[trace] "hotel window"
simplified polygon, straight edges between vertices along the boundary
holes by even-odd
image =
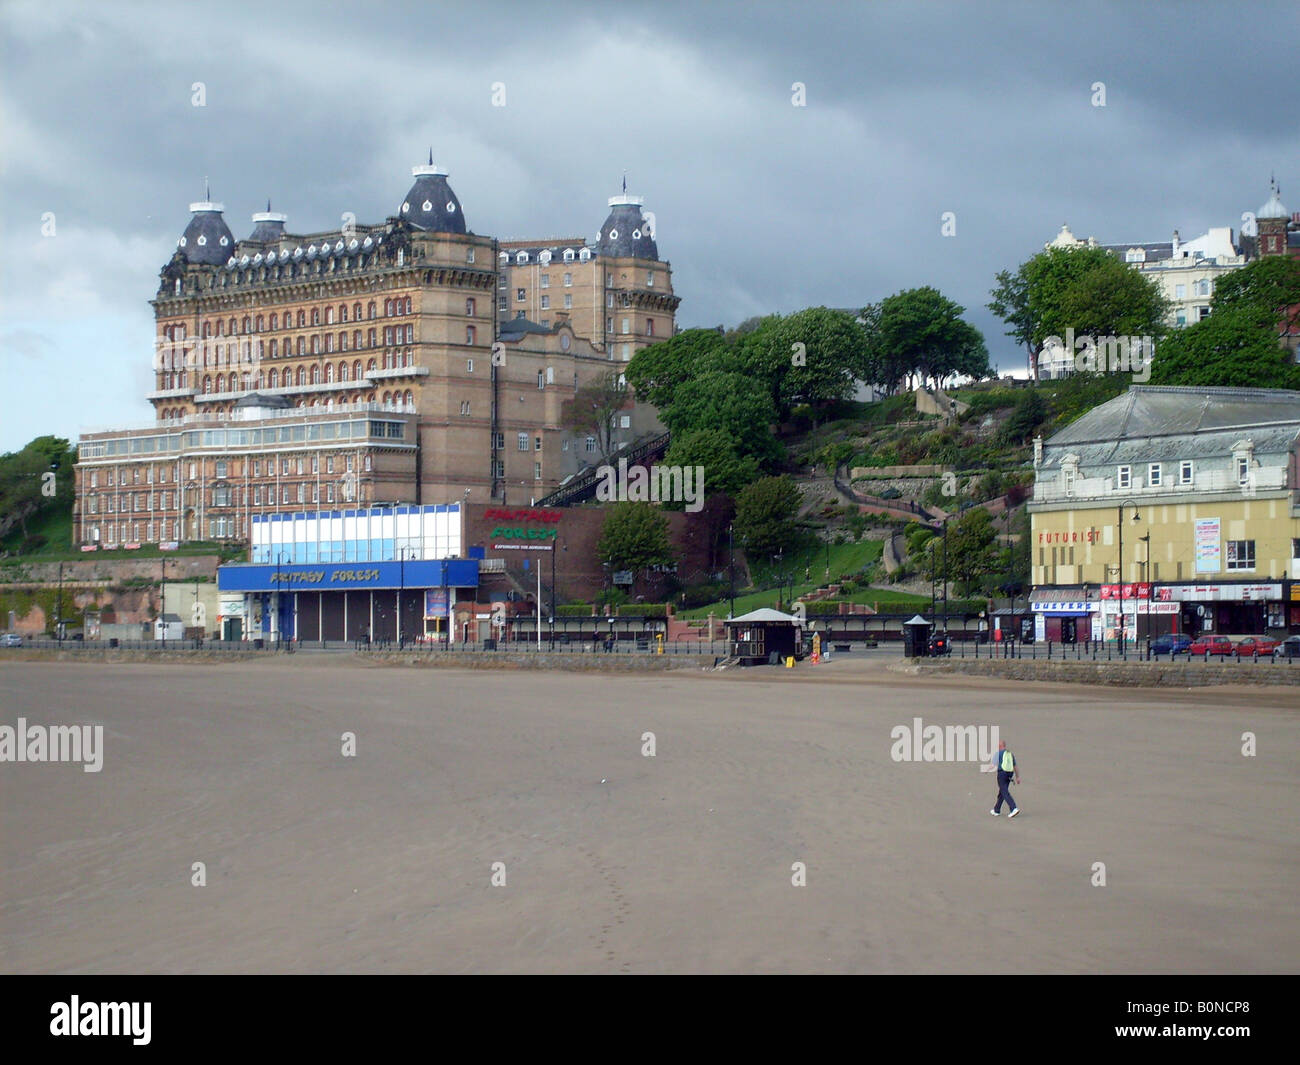
[[[1243,484],[1247,483],[1249,479],[1249,459],[1245,457],[1238,457],[1236,460],[1236,474],[1238,483]]]
[[[146,479],[148,484],[154,484],[154,468],[151,466],[147,468],[146,475]]]
[[[304,460],[302,457],[298,457],[296,461],[296,471],[298,475],[302,475],[304,472]]]
[[[613,333],[613,317],[607,317],[606,322],[606,333]]]
[[[289,503],[289,487],[286,485],[282,486],[281,497],[281,503],[285,504]]]
[[[612,292],[608,292],[607,295],[606,304],[607,308],[614,308],[614,295]]]
[[[466,298],[466,307],[465,314],[468,316],[474,316],[476,312],[476,302],[474,298]]]
[[[460,407],[460,414],[463,416],[470,416],[470,401],[462,401]]]
[[[654,320],[651,318],[646,318],[646,334],[649,336],[654,336]]]
[[[1181,300],[1186,298],[1186,286],[1183,284],[1177,284],[1175,287],[1175,299]]]
[[[93,515],[98,513],[98,496],[89,496],[89,513]]]
[[[508,301],[507,297],[500,297],[498,301],[498,307],[499,311],[504,312],[508,310]]]
[[[227,462],[224,460],[218,460],[216,463],[216,471],[215,476],[218,478],[224,478],[228,476],[228,471]]]
[[[369,301],[367,308],[367,319],[373,319],[376,317],[376,303],[373,301]]]
[[[564,308],[567,310],[572,308],[572,295],[567,293],[564,296]]]
[[[194,462],[190,462],[188,465],[188,469],[189,471],[188,475],[190,479],[195,478],[196,474],[196,466]],[[110,485],[112,482],[110,479]]]
[[[305,488],[304,484],[300,483],[297,486],[297,502],[301,503],[305,502]]]
[[[1194,463],[1189,460],[1185,460],[1180,463],[1179,482],[1180,485],[1189,485],[1193,484],[1194,478]]]
[[[256,459],[253,462],[253,476],[256,477],[260,476],[261,470],[261,464],[260,460]]]
[[[90,475],[90,487],[94,488],[98,486],[98,482],[97,471],[92,471]]]
[[[319,502],[319,485],[313,485],[311,489],[311,501],[314,505]]]
[[[542,436],[534,436],[534,451],[539,453],[542,449]]]
[[[627,343],[621,344],[621,357],[622,361],[630,361],[631,345]]]
[[[544,289],[549,288],[549,274],[541,274],[540,277],[540,287]]]
[[[466,343],[472,345],[476,343],[476,327],[472,325],[466,327]]]
[[[503,478],[505,474],[504,462],[501,460],[495,460],[493,464],[493,476],[497,478]]]
[[[527,452],[529,449],[529,438],[528,433],[524,432],[517,433],[517,447],[520,452]]]
[[[549,309],[550,305],[548,295],[543,295],[540,302],[541,308],[544,310]]]
[[[466,262],[470,264],[475,263],[475,250],[472,246],[467,249]]]
[[[563,283],[565,287],[572,287],[572,273],[566,272],[563,276]],[[566,255],[571,261],[571,253],[566,253]]]
[[[596,442],[595,438],[591,436],[587,436],[585,439],[585,451],[592,452],[596,449]]]
[[[500,273],[498,280],[498,288],[505,289],[508,287],[508,276],[504,273]],[[503,257],[506,253],[502,253]]]
[[[326,496],[327,502],[332,503],[334,502],[334,485],[331,483],[326,485]]]
[[[289,475],[290,471],[290,459],[284,456],[281,460],[281,473],[285,476]]]
[[[1159,463],[1151,463],[1148,467],[1148,485],[1152,487],[1158,487],[1161,485],[1162,471],[1162,465]]]
[[[540,480],[542,477],[542,462],[534,462],[534,476],[535,480]]]
[[[352,472],[354,469],[354,456],[348,455],[346,458],[346,468],[347,472]]]
[[[526,302],[526,288],[517,288],[517,302]]]
[[[137,484],[140,482],[140,472],[139,467],[133,467],[132,472],[132,483]]]
[[[653,287],[655,283],[655,276],[654,271],[647,271],[647,287]]]
[[[1226,562],[1226,569],[1230,571],[1235,570],[1255,570],[1256,563],[1255,540],[1242,540],[1240,541],[1227,541],[1225,546]]]
[[[376,329],[371,327],[368,331],[367,344],[370,348],[376,346]]]
[[[537,387],[539,390],[543,390],[545,386],[545,373],[541,370],[537,370]]]
[[[311,324],[315,326],[320,324],[320,315],[319,308],[313,306],[311,313]]]
[[[1131,486],[1131,467],[1127,465],[1118,466],[1116,484],[1118,489],[1129,489]]]
[[[262,490],[260,486],[255,486],[253,492],[253,504],[259,507],[262,503]]]
[[[414,329],[413,324],[407,324],[405,327],[405,343],[409,344],[413,342],[413,337]],[[400,326],[399,331],[400,333]]]
[[[621,333],[626,334],[630,333],[630,320],[627,318],[623,318],[621,324],[622,324]]]

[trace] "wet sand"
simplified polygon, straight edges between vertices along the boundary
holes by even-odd
[[[1300,972],[1295,890],[1300,870],[1300,711],[1294,690],[1140,690],[891,675],[881,657],[802,668],[643,676],[375,668],[343,656],[308,655],[227,666],[0,662],[0,724],[103,724],[106,749],[101,773],[66,764],[0,763],[0,968],[7,972],[1212,972]],[[972,763],[894,763],[890,730],[917,717],[933,725],[997,725],[1022,764],[1021,817],[989,817],[996,785]],[[1242,732],[1257,734],[1258,756],[1242,757]],[[356,733],[356,757],[341,756],[341,733]],[[196,861],[206,863],[206,887],[190,885]],[[793,863],[804,863],[807,886],[792,886]],[[1107,886],[1092,886],[1095,862],[1105,863]],[[642,756],[644,732],[654,732],[656,756]],[[505,886],[492,886],[494,862],[504,863]]]

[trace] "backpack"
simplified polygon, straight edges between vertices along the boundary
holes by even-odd
[[[1005,749],[1001,752],[1000,769],[1001,771],[1009,774],[1014,772],[1015,768],[1015,764],[1014,757],[1010,751]]]

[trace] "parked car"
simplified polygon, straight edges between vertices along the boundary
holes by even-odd
[[[1287,638],[1280,643],[1277,653],[1277,657],[1294,658],[1300,658],[1300,635],[1295,635]]]
[[[1235,652],[1239,657],[1270,656],[1274,655],[1280,645],[1280,641],[1266,637],[1250,637],[1242,640],[1235,646]]]
[[[1150,650],[1153,655],[1174,655],[1186,653],[1193,642],[1192,638],[1185,634],[1174,633],[1161,635],[1152,640]]]
[[[936,634],[929,639],[928,652],[930,656],[946,655],[951,653],[951,646],[949,636],[945,633]]]
[[[1224,636],[1210,635],[1205,635],[1192,642],[1187,649],[1187,653],[1191,655],[1234,655],[1235,649],[1230,639]]]
[[[0,646],[9,647],[19,647],[23,646],[23,641],[21,635],[16,633],[7,633],[0,637]]]

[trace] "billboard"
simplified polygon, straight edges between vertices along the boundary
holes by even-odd
[[[1219,517],[1195,520],[1195,569],[1197,573],[1218,573],[1221,568],[1221,530]]]

